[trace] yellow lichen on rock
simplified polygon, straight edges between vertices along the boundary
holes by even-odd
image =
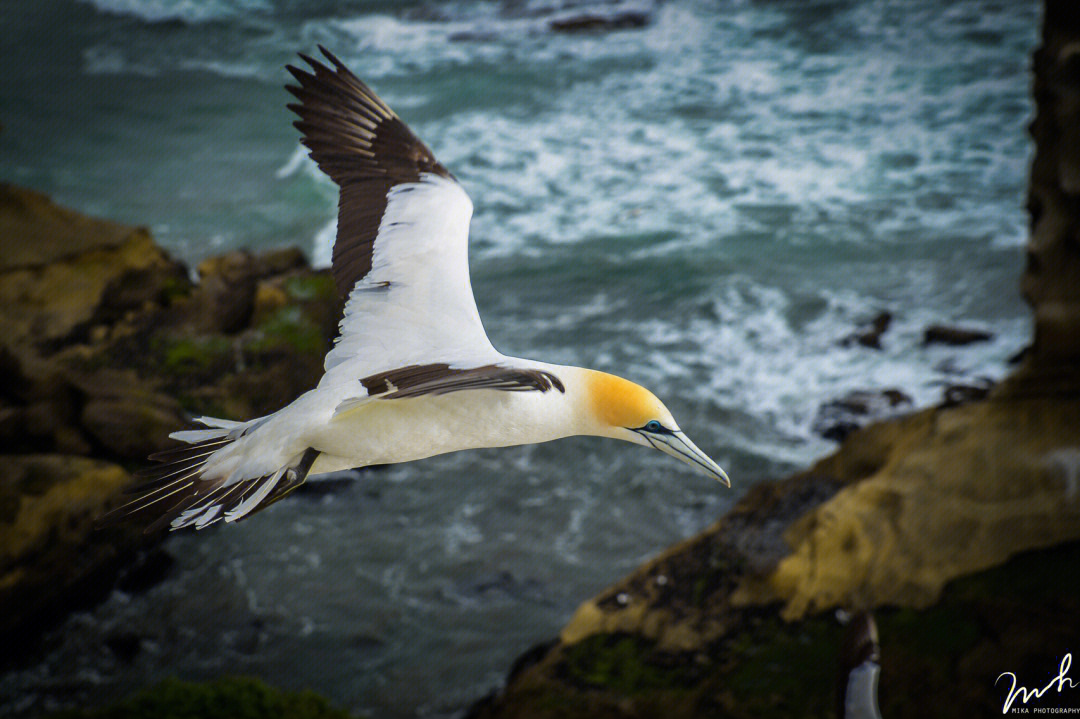
[[[760,603],[774,597],[785,602],[783,617],[790,620],[832,607],[927,606],[935,601],[948,581],[1001,563],[1014,554],[1080,537],[1080,501],[1067,460],[1080,446],[1080,400],[999,398],[951,409],[931,409],[897,423],[898,438],[918,438],[917,446],[900,440],[890,447],[880,469],[869,478],[846,487],[793,525],[784,536],[793,549],[766,581],[742,585],[732,598],[736,604]]]
[[[40,482],[41,488],[24,486],[17,497],[18,504],[11,521],[0,521],[0,567],[9,568],[47,546],[65,541],[65,532],[74,531],[81,536],[83,524],[90,523],[107,509],[131,478],[122,467],[108,462],[70,455],[24,455],[8,458],[9,475],[17,484],[28,485]]]
[[[8,310],[0,314],[0,332],[9,346],[50,341],[63,337],[92,320],[108,293],[126,275],[155,268],[171,268],[173,263],[146,230],[86,216],[56,205],[40,193],[0,183],[0,236],[5,238],[5,251],[0,261],[0,301]]]

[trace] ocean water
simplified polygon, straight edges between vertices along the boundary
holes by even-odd
[[[693,439],[727,469],[736,487],[729,492],[658,453],[594,439],[457,454],[365,474],[338,492],[294,498],[241,525],[171,537],[165,546],[179,561],[167,581],[140,595],[117,593],[95,610],[74,616],[54,634],[41,663],[0,677],[0,715],[100,702],[167,675],[196,679],[241,672],[290,688],[312,687],[344,707],[381,717],[452,716],[498,684],[515,656],[557,632],[578,604],[671,543],[708,526],[751,484],[805,465],[833,447],[810,430],[820,404],[856,389],[901,388],[921,407],[936,402],[945,383],[1000,377],[1031,331],[1017,287],[1027,229],[1023,204],[1030,144],[1029,56],[1037,40],[1038,3],[1007,0],[760,0],[396,2],[385,0],[37,0],[0,3],[0,179],[37,188],[80,210],[150,227],[165,247],[189,262],[230,248],[299,245],[324,264],[333,238],[336,190],[301,153],[286,104],[284,64],[324,43],[374,87],[461,180],[475,202],[470,261],[478,304],[492,340],[504,352],[615,371],[654,388]],[[646,27],[570,35],[552,31],[550,23],[577,11],[647,12]],[[921,330],[936,321],[992,330],[993,341],[962,348],[922,347]],[[880,351],[838,342],[882,309],[895,315]],[[128,662],[113,654],[106,640],[126,632],[140,636],[140,651]]]

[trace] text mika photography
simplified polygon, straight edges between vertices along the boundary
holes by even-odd
[[[1014,672],[1002,672],[995,681],[995,687],[1004,677],[1011,681],[1003,706],[1002,713],[1020,713],[1043,714],[1080,714],[1080,707],[1075,708],[1026,706],[1030,700],[1042,698],[1051,688],[1056,688],[1059,694],[1066,689],[1073,689],[1078,685],[1067,675],[1071,665],[1071,653],[1066,653],[1060,662],[1058,674],[1043,687],[1029,689],[1020,685]],[[1014,706],[1014,702],[1019,698],[1022,706]]]

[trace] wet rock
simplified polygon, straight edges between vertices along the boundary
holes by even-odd
[[[839,399],[825,403],[819,409],[812,423],[813,431],[826,439],[842,441],[855,430],[871,421],[893,416],[913,406],[912,398],[896,388],[877,391],[859,390],[850,393]]]
[[[930,325],[923,331],[923,345],[942,344],[954,346],[960,346],[978,342],[987,341],[993,338],[993,334],[982,330],[941,325]]]
[[[625,29],[633,29],[647,26],[653,20],[654,6],[650,3],[610,2],[606,3],[591,3],[567,2],[556,8],[554,14],[547,18],[548,28],[555,32],[571,33],[576,32],[598,32]]]
[[[651,20],[651,15],[648,11],[635,9],[623,9],[609,12],[597,11],[585,12],[565,15],[549,20],[548,24],[550,29],[554,31],[567,33],[572,32],[603,31],[640,28],[645,27]]]
[[[943,390],[942,401],[942,406],[951,407],[982,400],[986,398],[993,386],[993,382],[985,378],[981,378],[972,383],[954,383],[946,385]]]
[[[885,310],[875,315],[867,325],[861,327],[854,333],[841,340],[841,346],[850,346],[855,344],[874,349],[881,349],[881,338],[891,325],[893,318],[892,313]]]

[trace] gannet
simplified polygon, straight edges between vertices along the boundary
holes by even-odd
[[[488,339],[475,303],[468,268],[468,233],[473,204],[461,185],[384,102],[326,49],[319,46],[329,65],[300,53],[312,70],[286,66],[299,84],[285,86],[299,102],[289,105],[313,161],[340,187],[338,221],[331,271],[340,292],[347,298],[337,340],[325,359],[325,372],[317,386],[273,414],[243,422],[206,417],[195,418],[205,429],[178,431],[169,436],[188,444],[150,457],[164,464],[141,474],[145,482],[131,490],[135,498],[104,517],[155,516],[147,530],[204,526],[245,518],[286,496],[310,476],[371,465],[405,462],[466,449],[539,443],[575,435],[609,437],[659,449],[731,487],[727,474],[683,433],[669,411],[652,392],[626,379],[603,372],[506,356],[497,351]]]

